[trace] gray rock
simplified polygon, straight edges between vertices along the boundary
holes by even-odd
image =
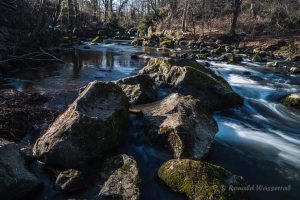
[[[133,76],[116,81],[115,83],[120,86],[129,99],[129,102],[133,105],[152,102],[156,100],[157,96],[156,86],[155,85],[153,80],[147,75],[136,75],[134,76]]]
[[[139,199],[140,195],[140,179],[137,164],[135,160],[131,157],[123,154],[115,157],[109,160],[106,164],[106,171],[103,175],[103,177],[108,177],[101,189],[98,195],[98,199],[114,199],[131,200],[135,200]]]
[[[194,60],[182,59],[154,58],[156,59],[150,59],[147,66],[140,70],[139,74],[148,74],[159,85],[166,84],[171,87],[177,92],[184,95],[191,95],[199,99],[203,105],[212,111],[215,111],[230,108],[234,106],[241,106],[243,103],[243,99],[233,91],[229,84],[221,77],[216,75],[214,72],[198,63]]]
[[[94,81],[89,84],[80,94],[79,96],[62,115],[58,117],[45,133],[36,142],[33,149],[34,156],[40,159],[44,162],[51,165],[66,169],[74,168],[76,169],[85,164],[89,161],[104,156],[109,151],[118,146],[122,138],[126,133],[124,129],[128,119],[128,99],[120,87],[113,83],[107,83]]]
[[[290,73],[293,74],[300,74],[300,64],[294,64],[289,70]]]
[[[36,189],[37,189],[40,183],[36,177],[26,168],[24,160],[19,152],[17,145],[14,143],[9,142],[0,138],[0,199],[15,199],[24,198]]]
[[[300,62],[300,55],[296,55],[292,56],[289,60],[295,62]]]
[[[137,108],[142,110],[144,114],[144,118],[148,137],[154,145],[168,149],[171,149],[175,158],[186,158],[201,159],[206,154],[207,154],[213,141],[214,136],[218,129],[216,123],[203,107],[199,101],[191,96],[183,96],[176,93],[170,95],[161,101],[149,104],[138,106]]]

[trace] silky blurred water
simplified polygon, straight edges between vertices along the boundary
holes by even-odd
[[[244,62],[238,65],[231,65],[219,62],[209,61],[213,70],[229,82],[235,91],[245,99],[244,104],[241,108],[232,109],[216,113],[214,117],[218,123],[219,131],[215,138],[215,142],[207,158],[211,162],[222,166],[235,174],[243,176],[249,185],[279,186],[291,185],[291,192],[270,192],[252,191],[251,195],[253,199],[298,199],[300,195],[300,111],[278,104],[279,97],[291,93],[300,92],[300,76],[292,76],[278,73],[262,64]],[[0,76],[0,88],[12,88],[26,92],[33,91],[48,94],[54,97],[47,105],[63,110],[77,97],[79,88],[94,80],[109,81],[129,76],[137,73],[139,69],[145,65],[145,60],[135,58],[130,55],[145,53],[152,56],[159,56],[166,51],[153,48],[139,48],[120,43],[108,44],[91,45],[86,48],[87,44],[81,46],[71,54],[65,57],[66,64],[56,64],[31,68],[25,68]],[[142,118],[131,116],[131,124],[128,138],[117,152],[126,153],[135,157],[139,166],[142,179],[142,199],[184,199],[184,197],[171,191],[165,186],[155,180],[156,169],[166,160],[171,157],[144,144]],[[46,184],[41,199],[64,199],[52,187],[53,182],[37,165],[35,170]],[[77,197],[88,197],[83,195]]]

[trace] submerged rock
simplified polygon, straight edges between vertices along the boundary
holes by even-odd
[[[149,61],[147,66],[140,70],[139,74],[148,74],[159,85],[166,85],[171,87],[177,92],[184,95],[191,95],[199,99],[203,105],[211,111],[215,111],[230,108],[234,106],[239,106],[243,104],[243,99],[233,91],[229,84],[221,77],[216,75],[214,72],[207,68],[206,68],[194,60],[182,59],[154,58]]]
[[[113,199],[134,200],[138,200],[140,196],[140,179],[137,164],[135,160],[131,157],[124,154],[115,157],[109,160],[106,164],[106,170],[102,174],[103,177],[108,177],[101,189],[98,195],[98,199]]]
[[[88,187],[87,179],[85,175],[80,171],[74,170],[75,169],[70,169],[68,170],[67,170],[60,172],[57,178],[55,183],[57,188],[58,188],[64,192],[71,192],[78,191],[84,189]]]
[[[244,200],[249,199],[247,195],[244,191],[234,191],[229,189],[229,187],[241,186],[245,185],[243,178],[239,176],[231,174],[230,172],[219,166],[213,165],[202,161],[198,161],[186,159],[179,159],[175,160],[171,160],[166,162],[159,168],[158,173],[158,177],[167,185],[176,192],[182,193],[186,195],[188,199],[195,200],[199,199],[204,200],[218,199],[229,200]]]
[[[168,149],[171,149],[175,158],[180,158],[184,157],[187,158],[200,159],[206,154],[207,154],[213,141],[214,136],[218,129],[215,121],[214,120],[201,105],[200,101],[190,96],[184,96],[176,93],[170,95],[163,100],[155,103],[138,106],[137,108],[143,110],[146,129],[146,133],[148,137],[154,145]]]
[[[67,169],[73,168],[77,168],[89,161],[101,157],[107,152],[119,145],[121,139],[125,133],[124,127],[127,123],[128,115],[128,99],[120,87],[113,83],[107,83],[94,81],[87,85],[87,87],[81,92],[79,96],[60,117],[59,116],[49,128],[46,133],[39,138],[36,142],[33,149],[34,155],[46,163],[52,165]]]
[[[293,74],[300,74],[300,64],[294,64],[289,70],[290,73]]]
[[[292,107],[299,109],[300,109],[300,93],[294,93],[296,94],[291,94],[286,96],[281,99],[281,103],[287,106]]]
[[[274,61],[275,62],[267,62],[266,66],[267,64],[267,67],[271,67],[276,68],[280,66],[278,62]]]
[[[36,177],[26,168],[24,160],[19,152],[17,145],[13,143],[7,141],[0,138],[0,199],[17,199],[24,198],[36,189],[37,189],[40,183]]]
[[[129,102],[133,105],[152,102],[156,100],[157,96],[156,86],[155,85],[153,80],[147,75],[137,75],[122,79],[121,79],[115,82],[116,84],[120,86],[125,93],[129,99]]]

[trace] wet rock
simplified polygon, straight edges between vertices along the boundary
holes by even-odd
[[[27,93],[19,92],[15,90],[0,90],[0,137],[10,141],[18,141],[23,138],[27,134],[34,134],[38,133],[47,128],[47,127],[55,118],[59,114],[56,110],[44,108],[43,104],[49,100],[50,100],[50,97],[42,95],[35,93]]]
[[[289,70],[290,73],[293,74],[300,74],[300,64],[294,64]]]
[[[228,108],[235,106],[239,106],[243,104],[243,99],[233,91],[229,84],[221,77],[216,75],[214,72],[200,64],[194,60],[182,59],[154,58],[149,61],[147,66],[140,70],[139,74],[148,74],[159,85],[165,85],[170,87],[177,92],[184,95],[191,95],[199,99],[203,105],[207,108],[212,111],[220,110]]]
[[[144,39],[142,38],[134,38],[131,43],[131,45],[136,46],[142,46]]]
[[[156,86],[155,85],[153,80],[147,75],[136,75],[127,78],[121,79],[115,82],[116,84],[120,86],[129,99],[129,102],[133,105],[152,102],[156,100],[157,96]]]
[[[244,60],[240,57],[235,55],[236,54],[231,53],[227,53],[223,55],[218,58],[219,62],[220,61],[226,62],[234,64],[235,63],[239,63]]]
[[[81,190],[87,188],[88,185],[86,176],[80,171],[74,170],[75,169],[71,169],[67,170],[60,172],[57,178],[55,183],[57,188],[63,191],[64,192],[72,192]]]
[[[300,62],[300,55],[296,55],[292,56],[289,60],[295,62]]]
[[[106,164],[106,170],[102,173],[102,177],[108,177],[101,189],[98,195],[98,199],[113,199],[134,200],[138,200],[140,196],[140,179],[137,164],[135,160],[131,157],[124,154],[115,157],[109,160]]]
[[[131,59],[135,59],[133,60],[139,59],[139,55],[135,54],[132,54],[131,57]]]
[[[34,191],[39,187],[40,183],[36,177],[26,168],[24,160],[19,152],[17,145],[2,139],[0,139],[0,199],[17,199],[24,198],[28,195]]]
[[[251,59],[252,62],[261,62],[266,61],[261,57],[263,56],[258,55],[260,54],[255,54]]]
[[[57,118],[44,135],[41,136],[36,142],[33,149],[34,155],[45,163],[62,168],[67,169],[73,168],[76,169],[85,164],[89,161],[104,156],[109,151],[118,146],[125,133],[124,127],[126,126],[128,117],[128,99],[120,87],[113,83],[107,83],[94,81],[87,85],[85,89],[81,92],[79,96],[60,117]]]
[[[275,68],[279,67],[279,63],[275,61],[273,62],[267,62],[266,66],[268,67],[272,67]]]
[[[292,107],[299,109],[300,109],[300,93],[294,93],[296,94],[291,94],[286,96],[281,99],[281,103],[287,106]]]
[[[250,76],[251,74],[251,72],[245,71],[247,72],[243,72],[243,75]]]
[[[245,183],[242,177],[235,175],[231,174],[230,172],[219,166],[213,165],[202,161],[198,161],[186,159],[178,159],[176,160],[170,160],[166,162],[159,168],[158,173],[158,177],[175,192],[181,193],[185,194],[188,198],[192,200],[201,199],[205,199],[209,200],[212,199],[235,200],[244,200],[249,199],[247,194],[243,191],[234,190],[230,190],[229,187],[241,186],[245,186]]]
[[[149,104],[138,106],[137,108],[142,110],[144,115],[146,135],[154,145],[171,150],[175,158],[188,158],[199,159],[207,154],[213,141],[214,136],[218,129],[216,123],[213,119],[203,107],[199,101],[191,96],[183,96],[176,93],[170,95],[161,101]]]

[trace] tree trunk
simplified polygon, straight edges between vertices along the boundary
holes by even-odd
[[[243,0],[233,0],[232,4],[233,8],[233,13],[231,27],[230,33],[234,35],[236,34],[236,30],[237,24],[238,16],[240,12],[242,1]]]
[[[186,26],[187,12],[189,4],[189,0],[185,0],[184,11],[183,10],[182,25],[182,31],[186,32],[185,31],[187,30]]]

